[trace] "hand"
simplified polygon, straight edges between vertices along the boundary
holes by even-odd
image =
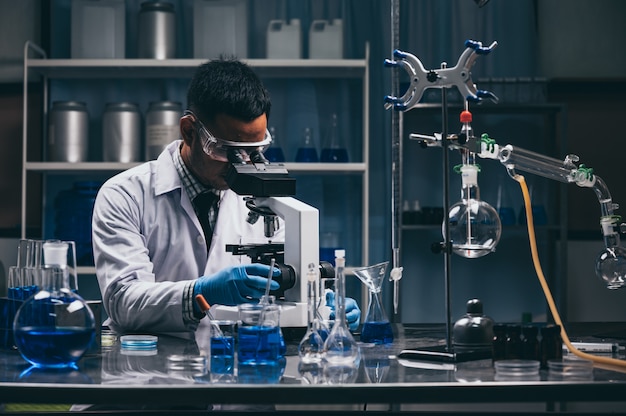
[[[358,329],[361,312],[356,301],[352,298],[346,297],[345,300],[345,307],[346,321],[351,331],[355,331]],[[330,318],[332,321],[335,317],[335,292],[329,289],[326,293],[326,306],[330,306],[331,310]]]
[[[202,294],[210,305],[217,304],[233,306],[243,303],[251,303],[259,300],[263,294],[264,295],[270,268],[266,265],[258,263],[241,265],[228,267],[210,276],[203,276],[198,278],[194,286],[194,297],[199,294]],[[279,288],[278,282],[272,280],[270,287],[271,291]],[[274,268],[272,276],[277,277],[281,275],[280,269]]]

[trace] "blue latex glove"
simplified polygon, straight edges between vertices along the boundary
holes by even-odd
[[[346,321],[351,331],[355,331],[358,329],[361,312],[357,303],[353,298],[346,297],[345,301],[346,317]],[[326,306],[330,306],[331,310],[329,319],[332,320],[335,318],[335,292],[329,289],[326,293]]]
[[[194,286],[194,297],[201,293],[210,305],[217,304],[230,306],[234,306],[243,303],[256,303],[264,294],[270,269],[268,265],[257,263],[248,264],[228,267],[210,276],[203,276],[198,278]],[[275,281],[271,281],[270,290],[275,290],[279,288],[279,283]],[[274,268],[272,277],[277,277],[281,275],[280,269]]]

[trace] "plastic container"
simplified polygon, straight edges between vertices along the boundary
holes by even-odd
[[[268,25],[267,30],[267,59],[298,59],[302,58],[302,35],[300,19],[291,19],[288,23],[283,20],[271,20]]]
[[[145,2],[141,3],[141,9],[139,15],[138,50],[138,58],[161,59],[172,59],[176,57],[176,27],[175,22],[176,18],[173,4],[168,2],[160,2]]]
[[[193,9],[193,53],[194,58],[215,58],[221,55],[233,55],[239,58],[246,58],[248,53],[247,32],[248,25],[247,20],[247,0],[194,0]]]
[[[71,58],[108,58],[121,59],[125,58],[125,0],[72,0],[71,9]]]
[[[110,162],[118,162],[127,163],[140,161],[142,157],[141,136],[141,116],[137,105],[129,102],[121,102],[119,103],[108,103],[106,106],[102,116],[102,139],[103,161]]]
[[[81,181],[75,182],[72,189],[59,192],[54,200],[55,214],[55,226],[54,237],[62,240],[76,242],[76,250],[77,264],[81,266],[94,266],[91,231],[92,232],[91,222],[96,195],[101,185],[101,182],[93,181]]]
[[[48,160],[56,162],[83,162],[88,160],[89,116],[85,102],[71,101],[55,101],[50,111],[48,127]]]
[[[342,59],[344,54],[343,43],[343,24],[342,19],[333,19],[332,21],[322,20],[314,20],[311,24],[309,32],[309,59]]]
[[[145,156],[146,160],[151,160],[156,159],[169,143],[177,139],[180,135],[179,121],[183,111],[181,103],[172,101],[159,101],[150,103],[145,119],[146,128],[145,129],[146,133]]]

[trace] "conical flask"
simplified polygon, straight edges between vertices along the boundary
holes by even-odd
[[[283,150],[280,143],[279,138],[276,132],[276,128],[272,126],[273,127],[269,127],[269,131],[272,138],[272,142],[269,148],[265,149],[264,155],[268,161],[274,163],[285,162],[285,158]]]
[[[326,143],[322,150],[320,160],[321,162],[330,163],[347,163],[349,159],[347,150],[340,137],[338,121],[338,117],[336,113],[332,113],[331,120],[326,139]]]
[[[384,344],[388,344],[393,342],[393,333],[391,325],[385,313],[382,303],[382,283],[386,274],[386,270],[389,263],[388,261],[367,267],[353,270],[353,272],[365,285],[368,289],[369,293],[369,304],[365,319],[362,328],[360,340],[365,343]]]

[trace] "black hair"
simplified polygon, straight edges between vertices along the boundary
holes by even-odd
[[[269,119],[271,104],[270,96],[257,74],[246,64],[234,58],[220,58],[203,64],[198,67],[190,83],[187,95],[188,108],[199,116],[212,120],[217,114],[225,114],[243,121],[252,121],[265,113]]]

